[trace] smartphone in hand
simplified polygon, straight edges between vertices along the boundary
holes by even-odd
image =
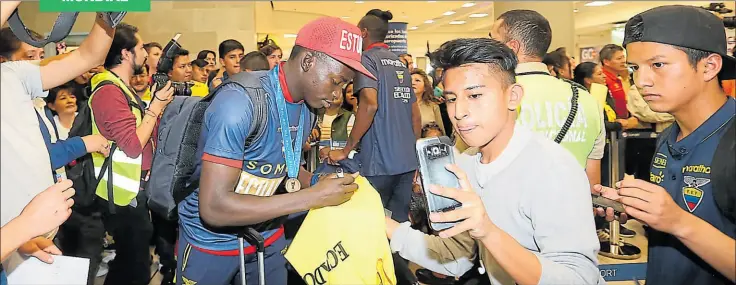
[[[445,168],[447,165],[455,163],[453,146],[451,140],[445,136],[441,137],[425,138],[417,141],[416,146],[416,150],[419,162],[419,176],[425,197],[426,197],[428,214],[433,213],[451,211],[461,206],[461,203],[453,199],[434,194],[429,191],[431,185],[436,185],[451,188],[460,188],[457,176]],[[430,221],[430,225],[433,230],[440,231],[454,226],[458,222],[436,223]]]

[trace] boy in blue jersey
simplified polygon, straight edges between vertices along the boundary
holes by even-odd
[[[733,284],[736,280],[736,224],[718,208],[714,192],[735,190],[715,188],[711,174],[720,170],[711,169],[716,147],[722,139],[735,139],[724,136],[725,131],[733,124],[736,111],[736,102],[724,93],[718,80],[736,78],[736,59],[727,55],[724,27],[720,19],[703,9],[690,6],[662,6],[637,15],[627,21],[623,46],[627,49],[629,65],[634,69],[635,84],[651,109],[656,112],[672,113],[676,121],[669,129],[664,131],[650,169],[650,182],[640,180],[622,181],[616,184],[618,190],[596,186],[607,197],[617,199],[626,206],[626,214],[650,226],[646,285],[707,284]]]
[[[248,284],[257,284],[258,268],[253,245],[239,243],[235,234],[249,226],[258,230],[265,239],[265,276],[268,284],[286,284],[286,262],[282,252],[285,248],[282,223],[278,218],[315,208],[338,205],[348,200],[357,188],[352,177],[325,179],[310,187],[311,174],[299,166],[301,149],[309,135],[314,114],[308,109],[327,107],[357,72],[372,76],[361,64],[361,36],[357,27],[336,18],[321,18],[309,23],[300,30],[289,60],[269,71],[232,74],[244,77],[240,82],[251,82],[244,87],[226,82],[206,111],[198,152],[202,152],[202,162],[196,173],[200,173],[200,186],[179,205],[181,228],[178,244],[178,257],[177,284],[239,284],[239,247],[243,247],[246,254],[246,276]],[[268,107],[265,132],[246,149],[244,145],[253,123],[253,98],[254,94],[265,94]],[[292,193],[283,193],[283,188]]]

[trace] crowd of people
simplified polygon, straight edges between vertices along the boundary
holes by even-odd
[[[497,16],[487,37],[449,40],[429,55],[433,71],[416,68],[411,54],[393,54],[384,42],[393,16],[390,11],[369,10],[356,26],[329,16],[309,22],[300,30],[290,55],[268,39],[251,51],[235,39],[224,40],[216,49],[191,53],[183,48],[168,60],[161,44],[141,37],[140,28],[123,23],[111,28],[99,17],[84,42],[73,52],[52,56],[18,39],[9,28],[0,29],[0,54],[2,86],[2,261],[1,277],[31,256],[49,264],[59,254],[90,259],[87,284],[105,275],[105,284],[150,284],[153,274],[161,274],[161,284],[239,284],[243,273],[248,283],[256,283],[259,276],[255,245],[237,239],[244,227],[256,228],[264,239],[265,280],[269,284],[293,284],[285,253],[290,237],[284,217],[346,202],[357,188],[353,176],[318,175],[340,168],[364,176],[377,191],[387,212],[386,231],[397,268],[410,261],[423,268],[408,275],[397,269],[398,284],[472,284],[467,280],[485,280],[495,284],[605,284],[598,269],[599,242],[611,242],[606,223],[619,219],[621,237],[632,237],[637,233],[623,226],[629,218],[646,224],[649,243],[647,284],[733,284],[736,280],[736,221],[722,204],[734,205],[734,188],[711,170],[718,145],[732,141],[736,101],[723,87],[736,77],[736,60],[727,48],[722,21],[703,9],[686,6],[663,6],[638,14],[627,21],[623,45],[610,44],[601,48],[599,62],[576,62],[564,47],[549,52],[553,33],[547,18],[532,10],[512,10]],[[186,86],[191,96],[209,98],[196,151],[197,165],[190,179],[192,192],[178,204],[178,219],[172,220],[149,208],[147,187],[157,152],[160,120],[177,93],[175,86]],[[446,168],[457,176],[460,187],[421,189],[415,143],[419,138],[446,136],[455,141],[456,163]],[[619,181],[602,173],[602,160],[611,159],[605,148],[610,132],[637,129],[661,133],[660,142],[644,140],[626,145],[626,172],[637,179]],[[457,200],[463,206],[448,212],[429,213],[416,207],[424,190]],[[592,207],[591,192],[625,204],[625,214]],[[319,165],[314,174],[305,168],[305,154],[313,149],[318,152]],[[98,180],[80,185],[76,171],[87,164]],[[437,232],[428,227],[430,222],[458,222],[453,228]],[[2,26],[19,2],[2,5]],[[165,74],[170,80],[162,87],[151,79],[154,74]],[[245,272],[240,271],[239,252],[247,254]],[[257,115],[262,104],[268,109],[264,117]],[[253,137],[253,130],[261,125],[264,131]],[[155,255],[159,266],[151,271]],[[699,35],[692,40],[680,34]]]

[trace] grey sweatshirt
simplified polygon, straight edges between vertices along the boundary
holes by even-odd
[[[474,147],[456,156],[456,162],[466,173],[475,191],[481,198],[492,222],[515,239],[521,245],[536,255],[542,267],[542,272],[539,284],[604,284],[597,267],[597,255],[599,244],[595,231],[589,185],[585,172],[570,153],[552,141],[517,125],[508,145],[497,159],[488,164],[480,164],[480,155]],[[494,259],[485,247],[465,233],[449,239],[444,239],[411,229],[408,221],[396,229],[390,243],[393,252],[397,252],[403,257],[427,269],[447,275],[460,276],[472,268],[472,261],[478,252],[492,283],[514,285],[514,281]]]

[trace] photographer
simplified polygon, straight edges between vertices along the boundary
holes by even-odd
[[[430,215],[431,222],[459,222],[452,227],[439,233],[439,237],[427,235],[411,228],[409,223],[399,223],[387,218],[387,235],[391,240],[391,248],[403,257],[437,273],[459,277],[472,268],[472,260],[478,255],[493,284],[604,284],[597,267],[596,253],[599,246],[594,230],[588,181],[579,164],[563,147],[517,124],[516,112],[522,101],[524,90],[515,80],[516,57],[512,50],[499,41],[486,38],[453,40],[445,43],[431,55],[433,65],[444,69],[443,83],[444,93],[453,127],[471,148],[456,157],[457,165],[448,165],[447,169],[455,174],[459,181],[459,189],[440,187],[423,190],[459,201],[463,206],[454,210]]]
[[[47,150],[39,128],[39,124],[32,101],[33,99],[47,96],[45,91],[69,81],[98,65],[102,62],[110,46],[114,29],[108,26],[101,17],[97,17],[91,31],[79,48],[62,59],[51,62],[47,65],[41,66],[22,61],[2,63],[0,74],[0,100],[0,121],[3,126],[0,130],[0,145],[2,161],[0,168],[0,189],[2,196],[0,209],[2,220],[0,224],[5,225],[9,220],[18,216],[34,196],[53,185],[52,168]],[[0,7],[0,25],[4,24],[7,19],[21,2],[3,1]],[[35,256],[40,256],[35,240],[23,247],[32,251],[18,251]],[[15,262],[24,262],[16,258]]]
[[[169,81],[160,91],[154,92],[150,106],[144,110],[142,100],[130,86],[130,81],[135,71],[144,67],[147,54],[143,46],[143,42],[136,27],[121,23],[116,30],[114,39],[104,63],[106,71],[95,75],[91,80],[93,93],[89,100],[93,122],[93,134],[100,134],[117,145],[117,150],[111,153],[112,159],[114,194],[116,204],[114,214],[110,213],[107,200],[100,203],[103,211],[103,222],[107,231],[115,238],[117,256],[109,265],[109,272],[104,284],[149,284],[151,259],[148,246],[152,235],[152,228],[144,191],[153,155],[154,130],[159,116],[172,99],[173,90]],[[102,167],[104,156],[92,154],[95,168]],[[98,192],[107,193],[107,180],[103,177],[98,186]],[[119,200],[129,197],[131,192],[138,195],[131,200]],[[112,83],[98,87],[104,80]]]

